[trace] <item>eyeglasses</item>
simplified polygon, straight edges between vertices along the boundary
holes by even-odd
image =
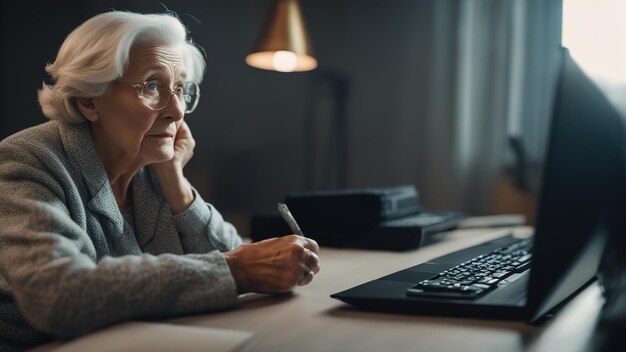
[[[147,107],[154,110],[163,110],[169,103],[172,96],[176,95],[179,100],[185,105],[185,113],[190,113],[194,111],[198,104],[200,95],[199,85],[194,82],[188,80],[181,85],[177,86],[172,90],[168,87],[163,85],[157,80],[150,80],[142,83],[116,81],[117,83],[130,85],[140,90],[139,96]]]

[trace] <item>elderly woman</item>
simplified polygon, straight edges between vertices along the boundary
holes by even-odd
[[[40,89],[39,99],[44,115],[53,120],[8,137],[0,145],[0,347],[26,348],[53,338],[77,336],[101,327],[134,318],[154,318],[218,310],[234,305],[238,294],[249,292],[291,292],[298,285],[307,285],[319,270],[318,247],[315,241],[294,235],[243,245],[234,227],[225,221],[213,206],[205,202],[184,177],[183,168],[192,156],[195,143],[184,117],[196,108],[205,64],[201,53],[186,36],[186,30],[177,18],[167,14],[146,15],[123,12],[110,12],[93,17],[74,30],[64,42],[55,61],[45,68],[55,82]]]

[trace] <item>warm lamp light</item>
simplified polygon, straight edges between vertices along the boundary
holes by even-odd
[[[306,28],[298,0],[274,0],[252,52],[246,58],[246,62],[251,66],[262,69],[286,72],[308,71],[317,68],[317,61],[313,56],[311,43]]]

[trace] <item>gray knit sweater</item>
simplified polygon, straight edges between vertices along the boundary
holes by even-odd
[[[131,182],[134,226],[126,226],[111,189],[103,166],[97,157],[89,123],[69,124],[52,121],[15,134],[0,142],[0,348],[32,346],[55,337],[72,337],[118,322],[130,319],[163,317],[222,309],[234,304],[237,294],[235,282],[221,252],[240,246],[241,240],[233,226],[223,220],[222,216],[195,191],[195,201],[186,211],[173,216],[149,167],[140,170]]]

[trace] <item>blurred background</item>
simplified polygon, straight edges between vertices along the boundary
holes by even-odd
[[[206,50],[207,70],[197,111],[187,117],[197,142],[195,154],[185,173],[195,187],[246,235],[251,215],[275,213],[275,205],[291,192],[312,190],[412,184],[420,191],[425,208],[436,210],[458,210],[473,214],[522,213],[532,223],[551,104],[558,48],[563,42],[588,73],[596,78],[616,105],[626,114],[626,2],[618,0],[506,0],[372,0],[300,0],[300,4],[318,65],[314,71],[284,73],[248,67],[244,59],[251,52],[272,0],[82,1],[27,2],[1,1],[1,89],[0,138],[45,121],[37,102],[37,91],[48,78],[43,67],[53,59],[67,34],[90,17],[112,9],[147,13],[174,10],[189,29],[192,39]]]

